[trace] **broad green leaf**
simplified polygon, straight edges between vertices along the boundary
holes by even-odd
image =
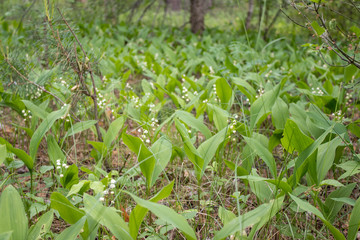
[[[344,78],[343,80],[346,84],[347,83],[351,82],[356,73],[357,73],[358,69],[356,66],[351,64],[351,65],[348,66],[344,68]]]
[[[35,240],[39,239],[41,234],[43,233],[47,233],[49,231],[53,221],[54,212],[51,210],[42,215],[35,225],[32,226],[29,230],[29,234],[27,240]]]
[[[76,184],[79,182],[78,171],[78,167],[74,164],[72,164],[65,170],[64,175],[60,180],[60,181],[64,188],[69,189],[73,186],[72,185]]]
[[[128,192],[125,192],[128,194],[134,199],[136,203],[146,208],[152,212],[161,219],[172,225],[177,228],[184,234],[187,239],[191,239],[195,240],[196,236],[194,231],[183,216],[177,213],[172,209],[166,206],[142,199]]]
[[[348,240],[355,240],[357,236],[360,225],[360,198],[358,198],[355,203],[355,205],[351,213],[350,219],[349,222],[348,236]]]
[[[27,168],[28,168],[31,172],[34,166],[34,163],[32,158],[24,151],[20,149],[15,148],[8,142],[4,139],[0,137],[0,144],[5,145],[6,145],[7,152],[8,151],[13,153],[22,161],[23,161]]]
[[[312,27],[318,36],[321,36],[326,31],[325,28],[320,26],[317,21],[313,21],[311,24]],[[311,0],[314,1],[316,0]]]
[[[338,167],[342,168],[346,172],[340,176],[339,179],[340,180],[354,175],[360,173],[360,162],[356,161],[347,161],[343,163],[338,165]]]
[[[60,162],[64,162],[66,158],[66,157],[53,136],[54,135],[49,135],[46,140],[47,140],[48,152],[49,157],[51,162],[54,166],[57,166],[56,160],[60,160]]]
[[[17,240],[26,239],[28,231],[28,222],[22,201],[20,196],[16,189],[11,185],[9,185],[2,191],[0,199],[0,234],[12,231],[12,235],[11,240]]]
[[[165,168],[170,160],[170,159],[172,155],[172,145],[170,141],[166,138],[165,137],[161,137],[151,146],[151,150],[156,161],[153,173],[151,186],[152,185],[154,185],[157,179],[161,173]]]
[[[232,88],[224,78],[218,78],[216,81],[216,93],[219,98],[221,102],[221,106],[223,109],[227,109],[228,107],[228,105],[232,98]]]
[[[351,206],[355,206],[356,201],[355,200],[348,197],[340,197],[338,198],[330,198],[333,200],[337,202],[339,202],[350,205]]]
[[[254,138],[250,138],[243,136],[246,142],[250,147],[265,163],[269,168],[270,172],[274,178],[277,178],[276,162],[273,156],[265,146],[255,139]]]
[[[184,144],[184,148],[186,155],[190,161],[194,164],[195,172],[197,179],[200,180],[201,176],[201,172],[203,168],[204,164],[204,161],[197,149],[194,147],[190,139],[187,131],[184,125],[181,123],[176,119],[175,120],[175,125],[177,130],[180,134]]]
[[[324,216],[319,210],[309,203],[291,194],[289,194],[290,196],[296,203],[299,207],[301,209],[308,212],[313,214],[319,218],[328,228],[335,238],[335,239],[340,240],[345,240],[345,239],[344,235],[329,222],[326,220]]]
[[[221,206],[220,206],[218,211],[218,215],[224,225],[225,225],[232,220],[236,218],[236,215],[232,212]]]
[[[30,147],[29,145],[30,152],[30,156],[34,161],[36,158],[36,156],[38,148],[42,139],[45,135],[46,133],[52,126],[56,120],[64,116],[67,112],[69,108],[67,107],[63,107],[62,109],[53,112],[48,115],[39,126],[34,133],[30,141]]]
[[[74,194],[78,194],[82,189],[86,188],[86,189],[90,188],[90,181],[88,180],[83,180],[78,183],[71,186],[70,190],[67,195],[66,197],[68,197]]]
[[[241,92],[245,95],[246,95],[248,99],[250,99],[255,98],[256,94],[257,94],[255,89],[246,81],[240,78],[233,78],[232,80],[234,84],[236,84]]]
[[[208,103],[207,106],[212,114],[212,119],[218,131],[219,131],[228,126],[228,122],[229,114],[227,111],[222,109],[215,105]],[[209,114],[210,116],[210,113]]]
[[[340,187],[344,186],[343,184],[338,181],[334,179],[326,179],[320,182],[320,186],[327,185],[338,187]]]
[[[133,239],[129,233],[129,229],[126,223],[123,219],[117,212],[115,208],[103,206],[101,202],[97,200],[93,197],[85,193],[83,199],[85,212],[98,222],[103,225],[110,230],[113,235],[118,239],[131,240]]]
[[[325,211],[322,211],[326,214],[326,218],[329,222],[333,223],[335,220],[337,215],[345,203],[333,200],[333,198],[348,197],[350,196],[352,192],[356,185],[356,183],[352,183],[345,186],[339,188],[329,194],[325,201],[324,208],[325,206]]]
[[[263,121],[265,116],[269,114],[271,111],[278,97],[280,90],[280,84],[276,85],[272,90],[266,92],[255,101],[252,105],[250,111],[250,129],[254,129],[255,126]]]
[[[314,142],[313,140],[302,132],[294,121],[290,119],[289,118],[286,122],[283,135],[284,136],[281,140],[281,142],[283,146],[289,153],[293,153],[294,150],[301,152],[305,150],[308,146]]]
[[[175,112],[175,116],[189,126],[199,131],[204,135],[206,139],[210,138],[212,135],[210,131],[204,124],[200,119],[196,119],[191,113],[179,110]]]
[[[115,139],[119,133],[119,132],[123,126],[125,122],[125,117],[122,117],[118,118],[110,124],[109,128],[106,133],[104,137],[104,144],[109,148],[110,148],[112,143]]]
[[[48,116],[49,113],[44,110],[43,108],[36,105],[30,101],[26,100],[22,100],[26,107],[30,110],[33,115],[38,117],[43,120],[44,119]]]
[[[131,235],[134,239],[136,239],[139,231],[140,226],[144,218],[149,210],[147,208],[143,207],[140,205],[136,205],[136,206],[131,212],[129,220],[129,227]],[[156,195],[149,200],[149,201],[153,202],[157,202],[168,197],[171,193],[174,185],[174,181],[172,181],[172,182],[159,191]]]
[[[226,137],[227,131],[226,127],[224,129],[220,131],[216,134],[201,144],[198,149],[198,152],[203,160],[203,164],[201,173],[201,177],[203,175],[208,165],[213,158],[216,152],[219,147],[224,141]]]
[[[341,144],[342,144],[342,139],[339,137],[334,138],[334,139],[319,146],[318,151],[317,161],[316,163],[317,173],[317,177],[318,181],[322,181],[326,176],[329,170],[333,165],[333,164],[335,157],[337,147]]]
[[[4,162],[7,157],[7,154],[6,145],[4,145],[0,144],[0,165]]]
[[[312,156],[317,150],[320,145],[324,140],[327,135],[333,130],[333,126],[331,126],[317,139],[311,144],[303,151],[301,152],[295,161],[294,174],[288,180],[289,184],[291,181],[292,186],[293,186],[299,181],[302,176],[301,172],[303,172],[303,167],[305,163],[306,165],[306,160]]]
[[[11,240],[12,234],[13,231],[8,231],[10,232],[6,232],[0,233],[0,240]]]
[[[66,222],[70,224],[74,224],[78,221],[85,215],[83,210],[81,210],[75,207],[66,197],[59,193],[55,192],[54,191],[51,195],[50,199],[51,203],[51,208],[52,208],[58,211],[60,215]]]
[[[77,237],[81,232],[81,231],[83,228],[86,221],[86,216],[80,218],[76,223],[62,231],[55,239],[58,240],[64,240],[77,239]]]
[[[240,232],[241,233],[248,227],[256,224],[262,222],[263,224],[271,220],[274,215],[280,210],[283,202],[284,197],[280,197],[275,200],[272,200],[268,203],[263,204],[259,206],[253,210],[235,218],[224,225],[222,229],[216,233],[213,239],[218,240],[224,239],[236,232]]]
[[[66,138],[74,135],[78,133],[88,129],[95,125],[97,121],[95,120],[87,120],[89,121],[84,121],[76,123],[77,124],[72,125],[65,135],[63,139],[67,139]]]
[[[277,130],[278,129],[284,129],[285,125],[286,122],[289,117],[289,112],[288,105],[281,99],[283,98],[278,97],[271,111],[272,111],[272,119],[273,123]]]
[[[146,179],[147,185],[148,189],[149,188],[151,187],[153,174],[156,163],[156,161],[153,155],[146,146],[141,139],[138,138],[125,133],[122,135],[122,139],[125,145],[138,156],[138,161],[140,164],[140,168],[142,172]]]

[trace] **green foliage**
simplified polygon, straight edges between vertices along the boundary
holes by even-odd
[[[206,29],[202,39],[178,28],[133,26],[121,22],[115,25],[97,18],[90,21],[66,22],[56,10],[54,2],[45,1],[33,7],[44,12],[37,19],[29,9],[29,16],[41,21],[42,31],[30,32],[33,27],[4,16],[0,21],[1,59],[10,61],[1,63],[0,70],[6,80],[0,86],[1,123],[0,154],[1,173],[0,230],[0,239],[96,239],[139,239],[185,238],[190,239],[238,239],[269,238],[273,232],[284,238],[316,238],[355,239],[360,225],[359,214],[360,204],[356,194],[356,176],[360,171],[357,147],[360,134],[359,121],[359,86],[355,83],[360,74],[355,65],[341,68],[325,65],[318,56],[319,50],[326,62],[341,63],[330,53],[317,44],[298,45],[304,38],[297,32],[291,32],[287,23],[280,21],[279,36],[271,32],[269,42],[262,41],[254,31],[239,35],[240,17],[224,29]],[[326,37],[327,29],[316,18],[308,26],[319,36]],[[71,225],[57,233],[52,232],[54,214],[60,222]],[[72,7],[79,10],[79,19],[89,6],[74,2]],[[26,54],[14,51],[15,46],[26,49]],[[137,8],[142,9],[152,1],[143,1]],[[45,192],[51,194],[49,199],[38,198]],[[333,20],[331,31],[341,23]],[[39,42],[31,43],[36,32]],[[67,20],[72,12],[62,12]],[[13,68],[19,69],[22,77]]]

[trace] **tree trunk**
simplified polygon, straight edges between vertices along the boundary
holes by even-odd
[[[191,31],[194,33],[198,34],[202,34],[203,31],[205,27],[204,21],[205,11],[205,0],[190,0],[190,5],[191,3],[190,10],[190,17]]]
[[[177,11],[181,10],[181,4],[180,0],[166,0],[166,4],[170,4],[169,5],[172,11]]]
[[[249,29],[250,27],[251,19],[253,14],[254,8],[254,0],[249,0],[248,10],[247,14],[246,23],[246,29]]]

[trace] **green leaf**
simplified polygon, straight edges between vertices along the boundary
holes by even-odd
[[[0,144],[6,145],[7,152],[8,151],[13,153],[22,161],[23,161],[27,168],[31,171],[32,171],[34,164],[33,159],[24,151],[20,149],[15,148],[8,142],[4,139],[0,137]]]
[[[201,179],[201,173],[204,163],[204,161],[200,154],[197,150],[193,145],[190,139],[187,131],[184,125],[185,124],[180,123],[176,118],[175,121],[175,125],[177,130],[180,134],[184,144],[184,148],[186,155],[191,162],[193,163],[195,170],[196,177],[198,181]]]
[[[355,65],[350,65],[344,68],[344,77],[343,81],[346,83],[347,83],[351,82],[356,73],[357,73],[358,69]]]
[[[93,197],[85,193],[83,198],[84,204],[84,208],[87,214],[88,214],[95,220],[109,229],[114,236],[118,239],[133,240],[129,232],[129,229],[125,221],[120,217],[115,208],[103,206],[101,202],[97,200]]]
[[[140,164],[140,168],[142,172],[146,179],[148,189],[149,188],[150,188],[152,183],[152,179],[156,161],[153,155],[148,149],[141,139],[138,138],[124,133],[122,136],[123,141],[125,145],[138,156],[138,161]]]
[[[337,215],[345,203],[333,200],[333,198],[348,197],[350,196],[352,192],[356,185],[356,183],[352,183],[345,186],[339,188],[329,194],[325,201],[325,209],[324,213],[326,213],[326,218],[329,222],[333,223],[335,220]]]
[[[147,208],[143,207],[140,205],[136,205],[136,206],[131,212],[129,220],[129,227],[131,235],[133,239],[137,239],[137,237],[141,223],[149,210]],[[172,181],[172,182],[159,191],[154,197],[152,197],[149,201],[153,202],[157,202],[168,197],[171,193],[174,185],[174,181]]]
[[[49,113],[44,110],[43,108],[36,105],[30,101],[26,100],[22,100],[22,101],[25,105],[31,112],[34,116],[38,117],[43,120],[44,119],[48,116]]]
[[[41,216],[37,223],[30,228],[29,233],[27,240],[38,240],[43,233],[48,233],[52,224],[53,220],[54,213],[52,209]]]
[[[212,114],[212,118],[217,129],[219,131],[228,126],[228,122],[229,114],[227,111],[222,109],[215,105],[208,103],[207,106]],[[210,116],[210,113],[209,114]]]
[[[235,218],[236,218],[236,215],[232,212],[221,206],[220,206],[218,211],[218,215],[224,225],[226,224]]]
[[[54,191],[51,195],[50,199],[51,203],[51,208],[52,208],[58,211],[60,215],[66,222],[70,224],[74,224],[78,221],[85,215],[83,210],[81,210],[77,208],[65,197],[61,194]]]
[[[57,165],[56,161],[59,160],[62,162],[64,162],[66,158],[66,157],[61,149],[53,136],[54,135],[49,135],[47,138],[48,153],[50,160],[53,165],[53,166],[57,166]]]
[[[274,158],[267,148],[256,139],[243,136],[245,140],[250,147],[265,163],[269,168],[270,172],[275,179],[277,176],[276,163]]]
[[[289,111],[288,106],[279,96],[276,101],[271,111],[272,111],[272,119],[273,123],[277,130],[278,129],[284,129],[285,125],[286,122],[289,117]]]
[[[232,98],[232,88],[224,78],[218,78],[216,82],[216,93],[219,98],[221,102],[221,106],[223,109],[227,109],[228,107],[228,105]]]
[[[333,164],[335,157],[337,147],[341,144],[342,144],[342,140],[340,137],[336,137],[336,138],[319,146],[318,151],[317,162],[316,160],[317,177],[318,181],[322,181],[326,176],[329,170],[333,165]]]
[[[64,116],[67,112],[69,108],[65,107],[57,111],[55,111],[49,114],[43,121],[34,133],[30,141],[30,147],[29,145],[30,152],[30,156],[34,161],[36,158],[36,156],[38,148],[42,139],[46,133],[52,126],[56,120]]]
[[[7,156],[7,154],[6,145],[2,145],[1,143],[0,148],[0,165],[6,160]]]
[[[187,112],[179,110],[175,112],[175,116],[189,126],[191,126],[191,128],[193,128],[199,131],[204,135],[206,139],[210,138],[212,135],[210,131],[204,124],[201,120],[197,119],[191,114],[188,112]]]
[[[309,212],[313,214],[319,218],[328,228],[331,232],[335,238],[335,239],[340,240],[345,240],[345,239],[344,235],[329,222],[325,219],[324,215],[316,208],[309,203],[291,194],[289,194],[290,196],[302,210]]]
[[[311,24],[312,27],[318,36],[321,36],[326,31],[325,28],[321,27],[318,23],[317,21],[313,21]],[[311,0],[313,1],[315,0]]]
[[[83,192],[82,190],[85,189],[89,189],[90,181],[88,180],[83,180],[78,183],[71,186],[70,190],[66,197],[68,197],[74,194],[78,194],[80,191]]]
[[[272,200],[268,203],[263,204],[259,206],[253,210],[235,218],[225,224],[221,230],[216,233],[213,239],[218,240],[224,239],[229,236],[237,232],[242,233],[247,227],[251,226],[260,222],[263,224],[271,220],[274,215],[280,210],[283,202],[284,197],[280,197],[275,200]]]
[[[256,125],[261,123],[264,119],[265,116],[270,113],[278,97],[280,90],[280,84],[279,84],[271,90],[266,92],[255,101],[252,105],[250,111],[250,128],[253,129]]]
[[[28,222],[22,201],[20,196],[16,189],[11,185],[5,188],[2,193],[0,199],[0,234],[12,231],[12,238],[10,239],[17,240],[26,239],[28,230]]]
[[[65,140],[68,137],[73,136],[73,135],[88,129],[95,125],[97,121],[95,120],[87,120],[89,121],[85,121],[79,122],[71,126],[72,127],[68,130],[63,139]]]
[[[71,165],[65,170],[64,175],[61,179],[60,181],[64,188],[69,189],[75,184],[76,184],[79,182],[78,171],[78,167],[74,164],[72,165]]]
[[[289,153],[293,153],[294,150],[301,152],[305,150],[308,146],[314,142],[313,140],[302,132],[294,121],[290,119],[289,118],[286,122],[283,135],[284,136],[281,140],[281,142],[283,146]]]
[[[170,160],[172,155],[172,145],[170,141],[166,138],[165,137],[161,137],[152,145],[151,150],[153,153],[154,158],[155,157],[156,161],[153,173],[151,186],[153,186],[161,173],[165,168]]]
[[[358,198],[355,203],[355,205],[351,213],[350,219],[349,222],[348,236],[348,240],[355,240],[357,236],[360,225],[360,198]]]
[[[12,232],[14,231],[8,231],[10,232],[6,232],[0,233],[0,240],[11,240]]]
[[[62,240],[77,239],[77,237],[81,232],[81,231],[83,228],[86,221],[86,216],[84,216],[76,222],[76,223],[62,231],[60,235],[59,235],[54,239],[58,240]]]
[[[227,131],[226,127],[224,129],[220,131],[216,134],[201,144],[198,149],[198,152],[203,160],[203,164],[201,173],[201,177],[203,175],[206,169],[206,168],[214,156],[221,143],[223,143],[226,137]]]
[[[104,144],[109,148],[110,148],[112,143],[115,139],[119,132],[123,126],[125,122],[125,117],[122,117],[118,118],[110,124],[109,128],[107,131],[107,132],[104,137]]]
[[[172,209],[166,206],[142,199],[128,192],[125,193],[129,194],[135,201],[135,202],[143,207],[148,209],[161,219],[172,225],[177,228],[185,235],[186,239],[191,239],[195,240],[196,236],[194,231],[183,216],[177,213]]]
[[[291,176],[288,180],[289,183],[290,181],[293,187],[300,179],[302,175],[301,173],[302,171],[302,167],[306,164],[306,160],[310,158],[313,154],[317,154],[315,152],[328,134],[333,131],[333,126],[331,126],[318,138],[310,145],[303,151],[299,154],[298,158],[295,160],[294,175]]]

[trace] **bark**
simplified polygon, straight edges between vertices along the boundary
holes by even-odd
[[[246,21],[246,29],[249,29],[250,27],[251,19],[253,14],[254,8],[254,0],[249,0],[248,9]]]
[[[202,33],[205,28],[204,20],[205,12],[205,0],[190,0],[190,17],[191,31],[194,33],[198,34],[202,34]]]
[[[166,5],[167,3],[170,7],[172,11],[177,11],[181,10],[181,4],[180,0],[166,0]]]

